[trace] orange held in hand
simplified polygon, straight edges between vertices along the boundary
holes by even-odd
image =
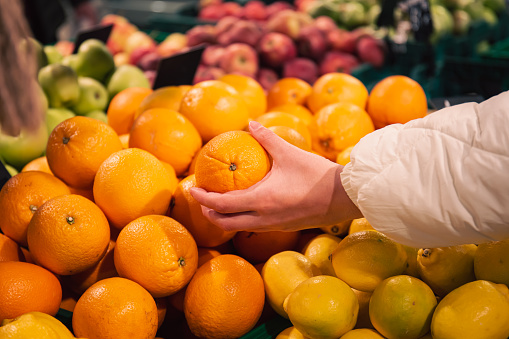
[[[210,141],[203,147],[198,156],[195,171],[197,187],[213,192],[224,193],[229,191],[246,189],[264,178],[271,166],[269,156],[261,145],[248,132],[242,131],[232,131],[221,134]]]
[[[42,267],[29,263],[13,261],[7,262],[0,262],[0,323],[5,319],[11,319],[28,312],[35,311],[43,312],[54,316],[58,312],[62,296],[62,289],[59,281],[54,274]]]
[[[185,317],[192,333],[197,336],[213,339],[219,339],[238,338],[245,334],[253,328],[257,322],[263,309],[265,297],[263,280],[257,270],[250,263],[238,256],[226,254],[218,256],[208,261],[199,267],[187,288],[184,301],[184,307]]]
[[[405,123],[411,120],[424,117],[427,113],[427,101],[425,92],[419,83],[408,77],[400,75],[396,75],[387,77],[375,85],[370,94],[367,105],[367,112],[371,117],[376,128],[381,128],[387,125],[395,123]]]
[[[99,262],[106,252],[110,238],[110,228],[107,220],[100,208],[88,199],[78,195],[70,194],[56,197],[45,202],[35,213],[28,227],[27,234],[28,245],[35,262],[59,275],[70,275],[84,271]]]

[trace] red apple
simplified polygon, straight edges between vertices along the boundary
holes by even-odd
[[[135,48],[129,55],[129,63],[133,65],[137,65],[141,58],[146,55],[150,53],[152,53],[156,51],[156,47],[154,46],[141,46],[143,47]]]
[[[294,3],[298,11],[303,12],[309,12],[309,11],[314,4],[315,4],[316,0],[295,0]]]
[[[268,31],[282,33],[287,35],[293,39],[296,39],[300,33],[300,30],[304,27],[313,23],[313,18],[306,13],[289,10],[284,10],[280,12],[273,15],[267,22],[266,27]]]
[[[55,48],[59,51],[62,56],[67,56],[72,54],[74,49],[74,43],[70,41],[64,40],[60,40],[55,44]]]
[[[367,35],[360,38],[357,42],[356,48],[356,52],[360,60],[363,62],[369,63],[375,67],[380,67],[384,65],[386,54],[387,49],[383,41]]]
[[[148,70],[152,70],[156,71],[158,67],[161,57],[157,52],[154,51],[146,54],[142,57],[140,59],[136,65],[141,69],[144,71]]]
[[[156,77],[157,76],[157,72],[154,70],[147,70],[143,72],[143,73],[149,82],[150,86],[150,88],[152,88]]]
[[[325,35],[317,27],[313,26],[307,26],[302,28],[298,38],[296,42],[298,54],[303,57],[310,58],[314,60],[318,60],[322,58],[325,53],[329,48],[328,42]]]
[[[341,72],[351,74],[352,70],[360,64],[358,59],[352,54],[346,53],[339,51],[330,51],[326,53],[326,54],[320,64],[319,69],[320,75],[328,73],[337,72]]]
[[[188,39],[186,35],[181,33],[172,33],[165,38],[157,47],[157,51],[161,57],[167,57],[172,55],[180,51],[187,46]]]
[[[213,21],[217,21],[223,17],[226,16],[226,12],[221,4],[212,4],[205,7],[201,8],[198,14],[198,18],[202,20]]]
[[[222,4],[223,9],[225,13],[225,16],[232,16],[238,18],[242,18],[244,14],[244,8],[239,4],[235,2],[226,2]]]
[[[156,44],[154,40],[146,33],[141,31],[136,31],[129,36],[125,42],[124,51],[129,55],[136,49],[147,47],[145,48],[155,48]]]
[[[240,20],[240,19],[234,16],[225,16],[217,22],[215,27],[216,33],[217,37],[218,36],[227,31],[231,29],[234,24]]]
[[[254,76],[258,70],[258,56],[256,50],[252,47],[246,44],[240,43],[235,43],[225,48],[223,56],[220,62],[220,67],[227,73],[233,73],[235,72],[250,76]]]
[[[200,65],[197,69],[193,80],[193,84],[204,81],[209,80],[216,80],[222,77],[226,73],[221,68],[202,65]]]
[[[225,46],[229,45],[233,43],[244,43],[254,47],[258,42],[262,36],[263,32],[260,26],[257,22],[253,21],[243,20],[239,20],[232,25],[229,29],[225,31],[217,37],[217,42],[222,45]]]
[[[323,15],[325,16],[320,16],[316,18],[315,19],[313,25],[319,29],[321,31],[326,34],[329,32],[334,30],[338,28],[337,24],[336,23],[331,17],[327,16]]]
[[[283,63],[289,61],[297,56],[297,50],[294,41],[288,36],[281,33],[273,32],[269,32],[262,37],[258,44],[257,49],[259,53],[261,61],[268,66],[276,68],[282,66]]]
[[[222,3],[222,0],[199,0],[199,8],[203,8],[208,6],[211,5],[218,5]]]
[[[201,61],[201,63],[207,66],[212,66],[216,67],[219,66],[221,58],[223,57],[225,49],[224,47],[217,45],[210,45],[205,48],[205,49],[202,54]]]
[[[302,79],[310,84],[312,84],[317,80],[319,71],[316,63],[310,59],[306,58],[296,58],[289,61],[284,64],[282,74],[284,78],[288,77],[292,77]]]
[[[204,43],[209,43],[213,44],[216,43],[216,31],[214,25],[199,25],[192,28],[186,32],[187,41],[187,45],[190,47],[198,45]]]
[[[354,53],[356,44],[357,36],[351,32],[343,29],[338,28],[327,33],[327,39],[330,45],[333,50],[341,51],[349,53]]]
[[[266,6],[267,19],[271,17],[275,14],[284,10],[295,10],[295,9],[289,2],[283,1],[276,1],[271,4]]]
[[[129,57],[126,53],[122,52],[115,54],[113,57],[116,68],[117,67],[121,65],[129,64]]]
[[[244,18],[250,20],[262,21],[266,19],[268,15],[267,14],[265,3],[262,1],[256,0],[252,0],[248,2],[247,2],[245,6],[244,7]]]
[[[274,70],[267,68],[260,68],[256,77],[257,82],[267,91],[279,80],[279,76],[278,75]]]

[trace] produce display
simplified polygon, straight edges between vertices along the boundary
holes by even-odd
[[[120,15],[108,14],[100,22],[114,25],[108,42],[86,39],[75,54],[70,40],[43,47],[35,40],[26,41],[37,47],[39,67],[37,81],[46,122],[34,134],[23,130],[17,138],[0,134],[0,159],[12,176],[0,190],[0,338],[246,338],[267,323],[276,324],[259,338],[363,339],[476,338],[509,338],[509,240],[436,248],[414,248],[401,244],[374,229],[365,217],[334,225],[289,232],[224,231],[209,221],[190,192],[193,186],[220,193],[249,188],[267,176],[273,164],[271,156],[248,131],[249,121],[256,121],[298,149],[316,154],[313,159],[347,165],[353,147],[366,135],[391,124],[404,123],[431,114],[423,85],[401,73],[385,76],[371,89],[350,73],[364,63],[381,70],[386,63],[387,47],[372,24],[381,7],[377,1],[300,0],[293,3],[252,1],[241,4],[233,1],[201,0],[197,17],[208,22],[183,33],[170,32],[160,43]],[[438,23],[433,41],[442,33],[465,34],[470,18],[494,23],[503,7],[497,0],[451,2],[432,2],[432,19]],[[161,59],[201,44],[207,44],[192,84],[156,88],[151,86]],[[398,20],[405,21],[405,14],[397,9]]]

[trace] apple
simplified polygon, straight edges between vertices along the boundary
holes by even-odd
[[[302,28],[296,42],[297,49],[299,56],[309,58],[315,60],[319,60],[325,53],[329,49],[328,42],[325,36],[317,27],[313,26],[309,26]]]
[[[138,67],[131,65],[120,65],[106,80],[106,87],[109,94],[109,99],[113,98],[116,94],[123,90],[127,88],[133,87],[137,87],[150,88],[150,84],[149,81],[144,74]]]
[[[282,66],[284,62],[291,60],[297,56],[297,50],[294,41],[288,36],[284,34],[276,32],[269,32],[262,37],[258,43],[257,48],[261,60],[265,65],[276,68]]]
[[[172,33],[161,42],[157,47],[157,52],[162,58],[167,57],[179,52],[184,48],[187,47],[188,40],[186,35],[181,33]]]
[[[348,53],[354,53],[356,45],[357,36],[351,32],[340,28],[335,28],[337,29],[332,30],[327,33],[327,40],[332,49],[335,50],[342,51]]]
[[[106,46],[102,41],[95,39],[88,39],[82,43],[78,49],[76,61],[76,72],[78,76],[93,78],[101,82],[103,82],[107,75],[112,72],[115,67],[114,58]]]
[[[375,67],[379,68],[383,66],[385,62],[387,48],[382,40],[376,39],[371,36],[367,35],[361,37],[357,42],[356,49],[356,53],[361,61],[372,65]]]
[[[70,107],[77,115],[84,115],[89,112],[95,110],[104,110],[108,104],[109,101],[108,92],[103,84],[92,78],[84,77],[78,77],[78,81],[80,89],[80,95],[79,100],[75,104]]]
[[[132,65],[137,65],[139,61],[140,61],[142,57],[148,54],[156,51],[156,47],[154,46],[148,47],[144,46],[139,48],[135,48],[129,56],[129,63]]]
[[[226,16],[226,12],[222,5],[220,4],[211,4],[199,10],[198,17],[199,19],[207,21],[217,21],[223,17]]]
[[[138,28],[126,21],[121,21],[119,22],[115,22],[111,33],[106,44],[108,48],[113,55],[120,52],[124,52],[127,40],[131,35],[138,31]]]
[[[319,16],[314,19],[314,21],[312,25],[317,28],[323,33],[325,34],[338,28],[336,23],[331,17],[327,16]]]
[[[210,45],[205,48],[205,49],[202,54],[201,63],[207,66],[211,66],[215,67],[219,66],[221,60],[224,54],[225,48],[221,46],[217,45]]]
[[[256,78],[257,82],[261,85],[264,90],[267,91],[279,80],[279,76],[278,75],[273,69],[265,68],[260,68]]]
[[[107,115],[104,111],[98,110],[93,110],[95,111],[91,111],[85,114],[86,117],[92,118],[103,122],[107,124],[108,122]]]
[[[223,46],[227,46],[234,43],[244,43],[254,47],[258,42],[263,35],[263,31],[261,27],[257,22],[253,21],[243,20],[239,20],[232,25],[228,30],[222,33],[217,35],[217,42]]]
[[[328,51],[324,57],[319,66],[319,71],[321,75],[328,73],[337,72],[341,72],[351,74],[353,69],[359,66],[359,60],[355,56],[351,54],[338,51]]]
[[[218,5],[222,3],[224,1],[220,0],[199,0],[199,8],[204,8],[211,5]]]
[[[114,62],[116,67],[118,67],[121,65],[129,64],[129,57],[126,53],[122,52],[121,52],[119,53],[118,53],[113,56]]]
[[[232,16],[238,18],[240,18],[244,16],[244,8],[239,4],[235,2],[226,2],[222,4],[222,6],[224,11],[224,15],[223,18],[228,16]]]
[[[64,56],[60,63],[65,66],[67,66],[71,68],[76,72],[77,66],[78,55],[76,54],[70,54],[72,55]]]
[[[367,23],[367,19],[366,12],[364,7],[361,3],[357,2],[345,2],[337,4],[338,12],[337,10],[338,15],[338,19],[340,23],[348,29],[352,29],[358,27]]]
[[[289,2],[283,1],[276,1],[271,4],[266,6],[265,11],[266,9],[267,18],[271,17],[275,14],[284,10],[295,10],[295,9]]]
[[[0,132],[0,156],[4,159],[6,163],[11,165],[18,170],[20,170],[30,161],[43,155],[45,151],[49,134],[45,124],[41,123],[39,127],[34,131],[30,131],[23,129],[18,136],[10,136]]]
[[[199,25],[192,28],[186,32],[187,41],[187,45],[190,47],[198,45],[203,43],[207,43],[216,44],[216,31],[214,25]]]
[[[288,35],[291,39],[296,39],[300,33],[300,30],[304,27],[313,23],[313,18],[309,15],[303,12],[299,12],[292,10],[284,10],[275,14],[267,21],[266,26],[267,30],[271,32],[277,32],[282,33]]]
[[[51,64],[42,68],[38,74],[38,81],[46,96],[49,103],[49,107],[69,107],[76,103],[79,99],[80,93],[80,89],[76,72],[70,67],[58,63],[56,64]]]
[[[233,25],[234,24],[240,20],[238,17],[232,16],[227,16],[225,17],[224,17],[218,21],[215,27],[215,32],[217,36],[229,30],[230,30]]]
[[[157,71],[155,70],[144,70],[143,73],[149,82],[150,87],[152,88],[154,84],[155,80],[157,76]]]
[[[312,84],[317,80],[319,71],[316,63],[310,59],[306,58],[302,58],[298,57],[300,58],[295,58],[285,63],[283,67],[282,75],[284,78],[291,77],[302,79],[310,84]]]
[[[53,45],[46,45],[48,46],[44,46],[44,52],[47,56],[48,64],[58,63],[62,61],[63,57],[63,56],[57,48]]]
[[[238,73],[254,77],[258,70],[258,55],[255,49],[247,44],[241,43],[234,43],[225,48],[223,57],[220,62],[220,67],[227,73]]]
[[[49,108],[47,111],[45,123],[47,128],[48,134],[52,134],[51,133],[56,126],[65,120],[66,120],[75,116],[77,115],[72,111],[68,109],[64,108]]]
[[[263,1],[256,0],[252,0],[248,2],[247,2],[244,7],[244,18],[248,20],[263,21],[268,17],[265,4]]]
[[[208,80],[217,80],[221,78],[221,77],[225,75],[225,71],[218,67],[214,67],[202,65],[200,65],[197,69],[193,80],[193,84]]]
[[[433,32],[430,38],[430,42],[434,43],[438,40],[443,36],[452,33],[454,26],[454,20],[452,14],[443,6],[439,5],[435,5],[430,7],[430,11],[433,24]]]
[[[143,47],[148,48],[155,48],[156,44],[154,40],[146,33],[142,31],[137,31],[128,36],[124,46],[124,51],[129,55],[135,50]]]
[[[73,42],[66,40],[60,40],[54,44],[55,47],[64,57],[72,54],[74,50],[74,42]]]
[[[140,59],[136,65],[142,70],[145,71],[151,70],[156,71],[158,67],[159,63],[161,59],[160,55],[156,52],[154,51],[147,54],[146,54]]]

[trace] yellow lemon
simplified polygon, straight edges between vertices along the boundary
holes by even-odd
[[[497,284],[483,280],[477,280],[461,286],[451,292],[442,299],[438,305],[433,315],[431,326],[431,331],[433,339],[477,339],[481,338],[498,339],[507,339],[509,335],[509,291],[507,286],[502,284]]]
[[[422,280],[431,287],[435,294],[441,297],[458,287],[464,284],[475,280],[474,267],[474,257],[478,246],[471,244],[462,245],[446,247],[421,249],[419,250],[417,259],[419,268],[419,273]]]
[[[409,247],[411,246],[402,245],[404,248],[407,254],[407,266],[403,273],[403,274],[412,276],[418,278],[420,278],[420,274],[418,261],[417,260],[418,256],[419,248]]]
[[[344,166],[348,163],[350,162],[350,156],[351,152],[355,145],[353,145],[344,149],[340,152],[338,154],[336,159],[336,163],[337,163]]]
[[[319,268],[321,273],[325,275],[336,276],[330,260],[330,256],[340,242],[341,240],[340,238],[329,234],[320,234],[309,241],[305,246],[302,252],[313,264]]]
[[[286,299],[284,305],[290,320],[296,329],[305,336],[318,339],[334,339],[338,338],[347,332],[354,328],[357,318],[359,306],[357,298],[349,286],[338,278],[324,275],[320,275],[306,280],[297,286],[293,292]]]
[[[264,282],[266,295],[268,301],[272,308],[280,315],[288,319],[288,316],[283,307],[283,303],[287,296],[302,282],[309,278],[320,274],[319,270],[307,257],[300,253],[295,251],[284,251],[276,254],[269,258],[263,266],[261,274]]]
[[[407,255],[405,250],[401,244],[397,243],[390,239],[382,233],[370,231],[361,231],[346,236],[339,244],[336,249],[332,254],[332,264],[337,277],[344,281],[353,288],[363,291],[373,291],[380,282],[389,277],[402,274],[406,267],[407,261]]]
[[[376,330],[386,337],[393,339],[416,339],[424,335],[429,331],[434,310],[437,305],[437,300],[431,288],[419,279],[405,275],[399,275],[387,279],[380,283],[374,291],[370,300],[369,310],[370,318]]]
[[[340,339],[383,339],[384,337],[380,335],[377,331],[370,329],[366,329],[362,328],[364,329],[355,329],[348,332],[343,335]]]
[[[287,328],[278,334],[275,339],[307,339],[306,337],[293,326],[288,328]]]
[[[366,292],[357,290],[353,288],[351,289],[358,298],[359,306],[359,310],[357,320],[355,327],[356,329],[365,328],[373,329],[374,327],[371,322],[369,315],[369,303],[372,293],[373,292]]]
[[[475,275],[478,280],[487,280],[496,283],[501,283],[507,285],[509,288],[509,239],[502,241],[497,241],[485,243],[479,245],[474,258],[474,269]]]
[[[4,319],[0,328],[0,338],[5,339],[31,339],[35,338],[42,339],[66,339],[75,338],[65,325],[55,318],[45,313],[39,312],[29,312],[13,319]]]
[[[351,223],[351,221],[347,221],[331,226],[324,226],[319,228],[323,231],[323,232],[331,235],[340,236],[344,235],[347,233]]]
[[[376,231],[367,220],[366,218],[359,218],[352,220],[352,221],[349,228],[348,234],[350,234],[366,230]]]

